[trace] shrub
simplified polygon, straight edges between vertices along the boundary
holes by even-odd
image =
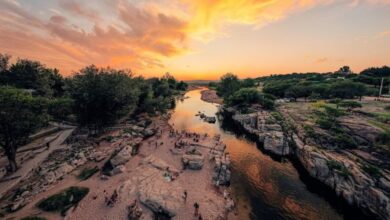
[[[37,205],[41,210],[48,211],[60,211],[62,215],[63,214],[70,208],[75,205],[79,203],[88,193],[90,189],[83,187],[71,187],[57,194],[51,196],[45,199],[40,201]]]
[[[385,131],[381,133],[380,133],[377,138],[377,142],[381,144],[388,145],[390,145],[390,133],[389,131]]]
[[[315,137],[316,134],[314,128],[312,126],[308,125],[304,125],[303,128],[308,136],[311,137]]]
[[[383,175],[379,168],[373,165],[368,164],[364,164],[362,167],[363,170],[371,176],[377,179],[378,179],[383,176]]]
[[[99,171],[99,168],[96,166],[92,168],[86,168],[82,170],[78,176],[78,179],[83,180],[85,180],[89,178],[95,174],[95,173]]]
[[[357,143],[356,142],[350,135],[343,133],[339,134],[336,134],[334,141],[335,141],[337,146],[344,148],[355,148],[357,147]]]
[[[327,165],[329,169],[334,170],[335,170],[339,171],[340,175],[344,177],[347,177],[351,175],[350,171],[345,167],[342,163],[335,160],[329,160],[328,162],[327,160]]]

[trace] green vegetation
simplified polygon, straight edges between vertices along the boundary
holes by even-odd
[[[96,167],[90,168],[91,167],[87,168],[84,168],[80,173],[77,178],[81,180],[86,180],[90,178],[92,176],[99,171],[99,169],[96,165]]]
[[[352,73],[349,68],[346,66],[333,73],[297,73],[282,75],[274,75],[257,78],[256,81],[264,83],[264,92],[271,94],[279,98],[288,98],[295,100],[298,98],[307,98],[317,100],[320,98],[323,99],[337,98],[346,99],[359,98],[364,95],[372,95],[377,96],[379,92],[379,87],[381,82],[381,78],[384,77],[384,91],[388,91],[389,87],[385,87],[390,84],[390,67],[385,66],[380,68],[369,68],[363,71],[359,74]]]
[[[178,82],[175,78],[168,73],[160,78],[145,79],[141,77],[134,77],[130,71],[107,68],[98,68],[92,65],[82,69],[73,76],[68,78],[63,78],[56,69],[49,69],[39,62],[19,58],[15,63],[10,64],[10,56],[0,54],[0,143],[9,159],[11,172],[16,171],[15,153],[18,147],[26,143],[30,135],[45,126],[49,120],[66,121],[76,123],[82,127],[88,128],[91,133],[95,134],[114,124],[123,117],[132,116],[145,112],[151,114],[162,113],[176,105],[174,96],[187,89],[187,84],[182,81]]]
[[[274,104],[273,99],[266,95],[259,93],[257,89],[251,88],[243,88],[235,92],[230,96],[227,98],[226,102],[228,106],[237,106],[241,109],[244,109],[248,107],[252,104],[259,104],[266,109],[272,109],[274,108]]]
[[[17,148],[27,142],[29,136],[38,128],[46,124],[48,119],[48,116],[46,111],[47,101],[43,98],[39,97],[35,97],[22,90],[5,86],[0,86],[0,144],[3,148],[6,155],[9,161],[10,167],[9,167],[12,172],[17,169],[16,158],[15,160]]]
[[[328,160],[327,163],[328,168],[332,170],[337,170],[340,174],[342,176],[346,178],[347,177],[351,175],[350,171],[345,167],[345,165],[335,160]]]
[[[62,212],[60,213],[64,215],[66,211],[70,208],[76,205],[88,194],[89,190],[88,188],[80,187],[71,187],[57,194],[51,196],[41,201],[37,204],[37,207],[44,211]]]
[[[260,91],[256,87],[256,81],[248,78],[240,81],[237,76],[229,73],[221,77],[220,83],[216,85],[217,94],[222,97],[224,97],[225,103],[229,106],[234,106],[239,108],[240,110],[245,111],[252,105],[255,104],[261,105],[265,109],[274,109],[274,97],[271,95],[258,92]]]
[[[363,170],[371,176],[377,179],[381,178],[383,176],[382,172],[381,172],[379,167],[372,165],[368,164],[364,164],[362,167]]]

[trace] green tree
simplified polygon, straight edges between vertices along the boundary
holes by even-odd
[[[37,129],[46,124],[48,119],[46,111],[47,108],[45,99],[34,97],[22,90],[10,87],[0,87],[0,144],[3,148],[8,159],[11,172],[17,171],[16,156],[17,148],[22,145],[25,144],[29,136]]]
[[[362,106],[362,104],[358,102],[354,101],[346,100],[341,102],[340,102],[339,106],[342,107],[347,108],[347,111],[351,111],[356,108],[361,108]]]
[[[72,114],[73,104],[74,104],[73,99],[72,99],[65,97],[61,97],[49,101],[48,112],[53,118],[53,119],[63,121],[67,120],[70,115]]]
[[[255,87],[256,85],[256,81],[254,79],[250,78],[245,78],[247,79],[242,80],[241,86],[246,88]]]
[[[274,100],[270,97],[266,95],[262,94],[257,90],[254,88],[243,88],[235,92],[228,98],[227,99],[227,104],[230,106],[237,106],[242,109],[244,109],[248,107],[252,104],[258,104],[262,106],[263,108],[268,109],[273,109],[274,107]]]
[[[240,82],[237,76],[231,73],[227,73],[221,77],[221,80],[217,88],[217,94],[222,97],[227,98],[235,92],[240,88]]]
[[[69,91],[70,95],[74,101],[74,112],[80,125],[98,132],[103,128],[114,123],[120,118],[132,112],[136,107],[138,101],[139,89],[129,71],[117,70],[106,68],[100,69],[94,66],[90,66],[83,69],[72,78],[69,87]]]

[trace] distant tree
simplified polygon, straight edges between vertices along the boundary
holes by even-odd
[[[362,106],[362,104],[358,102],[354,101],[345,100],[345,101],[340,102],[339,106],[342,107],[347,108],[347,111],[351,111],[356,108],[361,108]]]
[[[254,79],[250,78],[245,78],[247,79],[242,80],[241,86],[245,88],[255,87],[256,85],[256,81]]]
[[[262,106],[263,108],[268,109],[273,109],[274,105],[274,100],[270,97],[266,95],[262,94],[257,90],[254,88],[243,88],[235,92],[230,96],[227,99],[227,105],[232,106],[237,106],[242,109],[244,109],[248,107],[252,104],[258,104]]]
[[[273,95],[277,97],[281,98],[285,97],[286,91],[295,84],[298,82],[289,80],[283,81],[279,81],[272,81],[268,82],[264,85],[263,92]]]
[[[183,91],[187,90],[188,86],[188,84],[183,81],[181,81],[177,83],[176,88],[178,90]]]
[[[5,54],[1,54],[0,52],[0,85],[7,85],[9,81],[8,76],[9,78],[9,61],[11,57],[12,56]]]
[[[55,120],[66,121],[73,111],[73,106],[74,102],[73,99],[65,97],[61,97],[49,101],[48,110],[49,115],[51,115]]]
[[[11,172],[17,171],[16,156],[17,148],[22,145],[25,144],[31,134],[39,128],[46,124],[48,119],[46,112],[46,99],[34,97],[22,90],[10,87],[0,87],[0,144],[3,148],[8,159]]]
[[[362,96],[366,94],[367,90],[367,89],[366,85],[357,82],[353,82],[349,80],[345,80],[341,81],[338,81],[330,85],[330,93],[332,97],[345,99],[349,99],[357,97],[361,98]]]
[[[217,93],[219,96],[227,98],[228,97],[238,90],[240,87],[240,82],[237,76],[231,73],[227,73],[221,77],[221,80],[217,88]]]

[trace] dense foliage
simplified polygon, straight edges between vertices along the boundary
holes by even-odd
[[[19,59],[14,63],[10,63],[10,56],[0,54],[0,145],[4,150],[10,161],[10,171],[15,171],[16,167],[15,159],[17,148],[25,143],[30,135],[47,124],[48,120],[69,121],[89,129],[95,133],[101,131],[106,127],[112,125],[122,118],[134,114],[145,113],[154,114],[165,111],[175,106],[175,95],[187,89],[187,84],[182,81],[178,82],[175,78],[168,73],[161,78],[145,79],[141,77],[134,77],[130,71],[107,68],[98,68],[92,65],[84,68],[70,77],[64,78],[60,75],[58,70],[48,68],[39,62],[25,59]]]
[[[34,97],[26,92],[22,91],[22,90],[10,87],[2,86],[0,89],[0,144],[3,148],[9,160],[10,170],[15,171],[17,167],[16,162],[16,155],[17,147],[25,143],[30,135],[38,128],[46,124],[48,117],[46,110],[47,106],[46,100],[40,97]]]

